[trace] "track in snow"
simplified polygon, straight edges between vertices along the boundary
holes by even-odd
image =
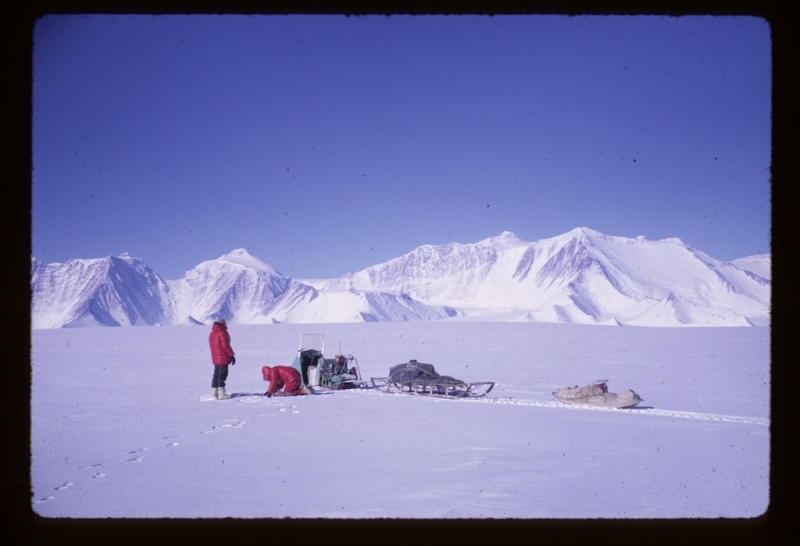
[[[652,408],[629,408],[625,409],[609,408],[585,405],[571,405],[556,401],[546,401],[542,402],[527,400],[519,400],[508,398],[487,398],[476,401],[483,401],[487,403],[495,403],[556,408],[599,411],[626,412],[636,414],[687,419],[692,419],[762,425],[769,426],[770,422],[769,418],[738,416],[732,416],[682,411],[664,410]]]
[[[491,397],[486,396],[481,398],[467,399],[452,398],[451,402],[470,403],[501,404],[579,410],[625,412],[640,415],[645,415],[674,418],[691,419],[770,426],[770,418],[722,415],[682,411],[664,410],[652,408],[634,408],[622,409],[583,405],[570,405],[555,400],[545,401],[538,401],[509,398]],[[418,398],[438,401],[442,398],[420,396],[415,396]],[[408,394],[388,394],[392,396],[409,396]],[[387,393],[380,393],[386,397]]]

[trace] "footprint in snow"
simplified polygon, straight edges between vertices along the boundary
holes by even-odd
[[[69,481],[53,489],[58,490],[63,490],[68,488],[74,485],[73,482]]]
[[[139,457],[134,457],[126,459],[125,459],[121,462],[132,463],[132,462],[139,463],[144,459],[144,456],[137,456]],[[141,448],[142,449],[128,451],[128,454],[135,454],[143,452],[148,450],[150,448]]]
[[[234,421],[233,424],[228,423],[221,425],[211,427],[212,430],[204,431],[203,434],[208,434],[213,432],[218,429],[227,428],[240,428],[244,426],[246,422],[233,419],[226,421]]]
[[[103,472],[100,472],[95,474],[91,477],[96,478],[102,478],[106,476],[107,474]]]
[[[214,428],[241,428],[246,423],[243,421],[239,421],[235,419],[229,419],[225,421],[233,422],[224,424],[219,427],[211,427]]]

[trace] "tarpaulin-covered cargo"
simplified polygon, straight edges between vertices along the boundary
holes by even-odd
[[[568,388],[562,388],[552,393],[555,398],[565,403],[579,405],[587,405],[616,408],[620,409],[633,407],[643,401],[640,396],[633,391],[628,389],[619,394],[613,393],[609,393],[607,387],[607,380],[601,380],[585,386],[581,387],[576,386]]]
[[[431,364],[420,363],[415,360],[411,360],[407,363],[391,366],[388,378],[371,378],[373,385],[382,392],[410,394],[448,398],[459,397],[473,398],[485,395],[493,388],[495,382],[476,382],[468,383],[452,377],[440,375]]]

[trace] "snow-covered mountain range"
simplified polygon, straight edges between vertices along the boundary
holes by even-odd
[[[458,319],[555,322],[648,326],[761,326],[770,324],[771,255],[756,255],[728,262],[719,261],[675,238],[654,241],[605,235],[587,228],[577,228],[561,236],[526,243],[509,231],[473,244],[424,245],[401,257],[336,279],[310,280],[290,279],[242,249],[202,263],[177,280],[164,280],[138,259],[127,256],[71,260],[65,263],[44,264],[32,257],[32,328],[110,325],[203,324],[222,316],[231,322],[251,324],[284,322],[307,323]]]

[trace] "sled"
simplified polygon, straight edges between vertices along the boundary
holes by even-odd
[[[330,360],[324,357],[324,334],[302,334],[297,356],[291,366],[301,373],[302,385],[309,387],[313,390],[338,390],[368,387],[362,379],[357,360],[351,355],[338,355]]]
[[[436,372],[433,365],[429,364],[419,363],[415,360],[411,360],[407,363],[397,365],[390,368],[389,376],[384,378],[371,378],[372,385],[381,392],[408,394],[444,398],[475,398],[483,396],[493,389],[495,382],[479,382],[467,383],[449,376],[442,376]]]
[[[577,385],[569,388],[562,388],[552,393],[554,397],[560,401],[568,404],[594,406],[622,409],[634,407],[643,401],[641,397],[633,391],[629,389],[617,394],[608,392],[607,383],[608,380],[599,380],[580,388]]]

